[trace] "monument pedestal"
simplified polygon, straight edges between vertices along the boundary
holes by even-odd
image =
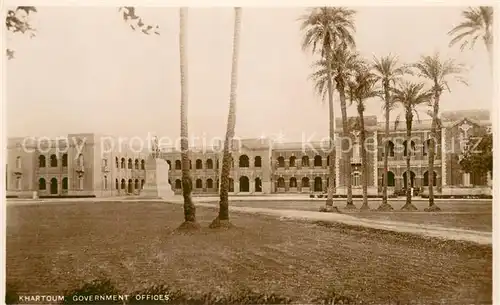
[[[146,174],[146,181],[144,186],[140,193],[139,198],[156,199],[168,199],[174,197],[174,193],[170,184],[169,183],[169,176],[168,176],[170,167],[166,161],[162,159],[151,156],[147,159],[145,166]]]

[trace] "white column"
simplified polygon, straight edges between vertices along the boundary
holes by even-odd
[[[447,185],[446,176],[446,165],[447,167],[446,160],[446,128],[442,127],[441,132],[441,168],[442,174],[441,172],[442,186],[443,187]]]
[[[374,163],[373,167],[374,171],[373,175],[374,179],[374,185],[378,190],[378,140],[377,135],[378,137],[378,133],[376,130],[374,133]]]

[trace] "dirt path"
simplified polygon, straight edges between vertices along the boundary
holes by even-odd
[[[342,223],[348,225],[360,226],[397,232],[410,233],[431,237],[453,240],[466,241],[485,245],[492,244],[492,233],[479,231],[449,228],[432,225],[422,225],[405,222],[369,219],[360,218],[344,214],[330,213],[323,213],[319,212],[302,210],[280,209],[261,208],[234,206],[229,206],[230,211],[253,214],[260,214],[273,216],[288,219],[335,222]],[[62,202],[46,200],[8,200],[6,205],[61,204],[82,201],[82,199],[73,199]],[[111,198],[107,199],[101,198],[89,198],[85,201],[96,203],[101,201],[112,202],[129,202],[136,201],[140,202],[147,201],[139,198]],[[216,207],[218,203],[214,202],[208,203],[206,198],[195,198],[196,206],[211,207]],[[182,204],[182,198],[175,198],[167,203],[176,204]],[[146,200],[148,201],[155,202],[155,201],[166,202],[165,200]]]
[[[364,219],[344,214],[332,213],[325,213],[309,211],[295,210],[283,210],[263,208],[241,207],[229,206],[230,211],[254,214],[260,214],[279,217],[284,220],[289,219],[337,222],[349,225],[360,226],[397,232],[411,233],[431,237],[472,242],[480,244],[492,244],[492,233],[478,231],[458,229],[427,225],[421,225],[404,222]],[[200,202],[195,205],[206,207],[213,207],[217,204],[209,203],[202,203]],[[179,204],[178,201],[173,203]]]

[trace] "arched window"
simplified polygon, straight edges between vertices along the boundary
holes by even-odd
[[[323,189],[322,182],[322,178],[320,177],[315,177],[314,182],[314,191],[317,192],[321,192]]]
[[[255,177],[255,192],[262,192],[262,185],[261,180],[258,176],[256,179]]]
[[[316,155],[314,158],[314,166],[317,167],[321,167],[322,165],[322,157],[320,155]]]
[[[387,174],[388,178],[388,187],[394,187],[395,185],[395,176],[393,172],[389,171],[388,172]],[[384,175],[382,173],[382,179],[384,179]],[[383,185],[383,180],[382,183]]]
[[[209,169],[213,169],[213,160],[209,158],[209,159],[206,160],[206,168]]]
[[[122,190],[126,189],[126,183],[125,179],[122,179],[121,182],[121,188]]]
[[[145,180],[143,179],[141,179],[141,189],[143,189],[145,184]]]
[[[310,182],[308,177],[303,177],[301,181],[302,181],[301,184],[302,187],[310,187]]]
[[[119,180],[117,179],[115,179],[115,189],[117,189],[118,191],[119,187]]]
[[[39,181],[39,185],[38,189],[41,190],[46,190],[46,180],[44,178],[40,178]]]
[[[394,157],[394,148],[395,146],[393,142],[392,141],[388,141],[388,156],[390,157]]]
[[[295,177],[291,177],[289,183],[289,187],[294,188],[298,187],[297,186],[297,181]]]
[[[203,167],[202,165],[203,163],[201,159],[197,159],[196,162],[196,169],[202,169]]]
[[[248,168],[249,166],[249,157],[246,155],[241,155],[239,158],[239,167],[242,168]]]
[[[67,167],[68,165],[68,154],[66,153],[62,155],[62,165],[63,167]]]
[[[259,168],[262,166],[262,160],[260,156],[256,156],[254,160],[254,167]]]
[[[172,169],[171,161],[169,160],[167,160],[167,163],[169,167],[169,170],[173,170]]]
[[[285,186],[285,181],[283,177],[279,177],[277,181],[277,187],[280,188],[284,188]]]
[[[139,168],[139,160],[137,159],[135,159],[134,163],[134,167],[137,171]]]
[[[121,169],[125,169],[125,158],[121,158]]]
[[[196,179],[196,184],[195,184],[197,189],[199,189],[203,188],[202,180],[200,179]]]
[[[141,170],[145,170],[145,161],[143,158],[141,161]]]
[[[58,166],[58,162],[57,157],[55,154],[52,154],[50,157],[50,166],[52,167],[56,167]]]
[[[128,164],[127,168],[130,169],[132,169],[132,165],[133,167],[132,163],[132,159],[130,158],[129,157],[127,164]]]
[[[115,162],[116,168],[119,168],[119,158],[117,157],[115,157]]]
[[[415,154],[415,143],[414,141],[410,141],[410,147],[407,146],[407,141],[404,141],[403,144],[404,149],[403,154],[404,156],[408,156],[408,147],[409,149],[410,156],[414,156]]]
[[[177,170],[181,170],[182,166],[181,162],[180,160],[176,160],[175,163],[175,169]]]
[[[182,183],[180,179],[176,179],[175,182],[175,189],[181,189],[182,187]]]
[[[213,188],[213,180],[209,178],[210,179],[207,179],[206,183],[206,187],[209,189]]]
[[[302,159],[302,166],[304,167],[308,167],[310,166],[309,161],[309,157],[307,156],[303,156]]]
[[[39,157],[39,167],[42,168],[46,167],[46,160],[45,156],[41,155]]]
[[[135,179],[134,183],[134,187],[135,189],[139,189],[139,180],[137,179]]]
[[[430,149],[429,151],[431,144],[431,139],[427,139],[423,144],[423,156],[427,156],[430,152]],[[434,152],[436,152],[436,149],[434,149]]]
[[[295,162],[296,164],[295,160],[296,162],[296,158],[295,156],[291,156],[289,159],[289,167],[294,167],[296,166]]]
[[[285,162],[284,157],[281,156],[277,158],[277,166],[280,167],[285,167]]]
[[[352,173],[352,186],[354,186],[356,187],[361,185],[361,176],[360,172],[358,172],[356,171]]]
[[[66,177],[65,176],[62,180],[62,189],[64,190],[68,190],[68,178]]]

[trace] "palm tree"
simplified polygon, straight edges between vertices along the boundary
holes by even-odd
[[[367,156],[365,145],[366,139],[366,133],[364,121],[365,100],[375,97],[380,93],[375,87],[377,82],[377,76],[369,71],[369,67],[362,62],[353,73],[353,78],[348,83],[348,94],[351,104],[355,102],[359,118],[360,140],[361,148],[362,170],[362,181],[363,203],[360,209],[363,210],[369,210],[368,201],[368,191],[367,193],[368,183]]]
[[[210,228],[219,228],[221,227],[228,228],[232,226],[229,220],[229,204],[228,200],[229,184],[229,177],[232,160],[232,143],[235,132],[236,114],[236,97],[238,64],[241,26],[242,7],[235,7],[234,11],[235,15],[234,24],[233,49],[230,97],[228,118],[226,135],[224,143],[223,158],[222,162],[221,179],[219,211],[218,215],[210,225]]]
[[[359,64],[359,55],[348,48],[344,46],[339,46],[332,54],[331,60],[323,59],[316,61],[313,66],[315,71],[309,78],[314,82],[316,91],[324,97],[328,92],[328,85],[332,77],[335,82],[335,87],[338,92],[341,106],[341,110],[343,130],[343,137],[349,136],[349,124],[347,114],[346,92],[349,80],[352,74],[357,68]],[[344,161],[344,180],[346,184],[347,192],[347,200],[346,209],[356,209],[353,203],[352,198],[351,169],[350,158],[351,150],[344,150],[343,163]]]
[[[492,69],[493,61],[493,22],[494,18],[493,11],[493,7],[481,6],[477,7],[470,7],[462,12],[462,15],[464,19],[461,23],[448,32],[448,34],[453,37],[450,42],[450,47],[461,41],[460,49],[462,50],[468,46],[472,49],[475,45],[477,39],[481,38],[485,45],[489,56],[490,66]]]
[[[389,54],[388,56],[384,56],[379,59],[374,56],[372,69],[383,90],[383,94],[385,117],[385,130],[384,153],[383,194],[382,203],[377,209],[382,211],[393,210],[393,207],[388,202],[388,196],[387,192],[388,182],[388,166],[390,126],[391,98],[391,91],[406,73],[410,73],[410,70],[406,66],[398,64],[398,58]]]
[[[400,105],[404,110],[406,126],[406,199],[406,203],[401,209],[411,211],[418,209],[411,203],[411,172],[410,163],[412,146],[411,148],[411,142],[412,124],[415,116],[418,118],[417,106],[421,105],[425,103],[429,103],[432,97],[432,92],[424,89],[425,83],[414,83],[405,81],[396,88],[392,89],[392,99],[394,103]],[[395,120],[396,127],[399,122],[399,115]]]
[[[181,90],[181,103],[180,107],[181,115],[180,122],[181,120],[181,139],[182,181],[182,189],[184,201],[184,222],[178,229],[198,229],[199,225],[196,221],[196,209],[191,197],[192,187],[192,179],[190,173],[189,145],[188,140],[188,122],[187,118],[188,100],[188,90],[187,75],[188,70],[186,53],[187,54],[187,30],[188,7],[180,7],[179,12],[180,25],[179,34],[180,68]]]
[[[460,76],[465,70],[463,65],[456,63],[453,59],[443,60],[440,59],[439,53],[436,53],[432,56],[422,56],[419,61],[415,64],[413,66],[417,71],[418,76],[423,77],[430,81],[432,85],[433,100],[432,101],[432,111],[430,114],[432,118],[430,137],[430,142],[428,162],[429,182],[429,207],[425,210],[430,211],[438,211],[441,209],[434,203],[434,194],[433,190],[434,180],[434,166],[435,150],[437,143],[437,125],[440,124],[439,119],[439,108],[440,98],[443,91],[446,90],[450,91],[449,85],[448,83],[450,78],[463,83],[466,84],[465,80]]]
[[[354,47],[355,43],[353,33],[355,30],[354,19],[355,11],[342,7],[322,7],[310,9],[308,13],[299,18],[301,22],[301,31],[304,33],[302,45],[302,50],[312,49],[313,54],[319,52],[322,59],[329,63],[332,59],[332,54],[337,47],[341,46]],[[326,203],[327,210],[338,211],[338,208],[333,206],[333,199],[335,172],[335,119],[333,99],[333,88],[332,71],[330,65],[326,65],[327,69],[327,85],[329,112],[329,122],[330,148],[329,157],[330,155],[328,193]]]

